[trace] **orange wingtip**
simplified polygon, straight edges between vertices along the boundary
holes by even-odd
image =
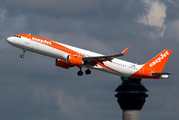
[[[127,54],[125,53],[131,48],[129,47],[125,49],[122,53],[123,55]]]

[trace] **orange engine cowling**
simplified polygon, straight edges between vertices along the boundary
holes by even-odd
[[[67,69],[69,69],[70,65],[63,60],[59,59],[56,59],[56,66],[61,67]]]
[[[70,55],[68,55],[67,58],[67,63],[72,65],[80,67],[80,66],[85,63],[83,61],[82,58],[76,56]]]

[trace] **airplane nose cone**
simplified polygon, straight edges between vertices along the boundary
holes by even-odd
[[[8,37],[7,40],[8,43],[12,43],[13,39],[12,41],[12,37]]]
[[[10,41],[10,37],[8,37],[7,40],[8,43]]]

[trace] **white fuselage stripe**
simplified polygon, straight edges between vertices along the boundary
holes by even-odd
[[[46,44],[44,44],[40,42],[34,41],[30,39],[24,37],[18,38],[14,37],[14,41],[12,45],[25,50],[33,52],[47,56],[52,57],[58,59],[60,59],[65,60],[63,56],[64,54],[68,54],[68,53],[56,48],[53,46]],[[114,58],[112,61],[113,62],[107,61],[103,62],[104,64],[104,66],[101,66],[99,65],[91,67],[91,69],[96,69],[110,73],[121,76],[123,76],[127,77],[133,74],[140,69],[143,65],[139,65],[129,62]],[[60,45],[64,46],[76,52],[84,55],[88,57],[91,56],[102,56],[102,54],[100,54],[86,50],[79,48],[64,44],[58,42],[54,42],[56,43]],[[51,41],[53,42],[55,41]],[[85,65],[84,67],[86,67]]]

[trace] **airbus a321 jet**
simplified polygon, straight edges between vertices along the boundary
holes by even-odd
[[[82,67],[83,67],[87,68],[85,72],[88,76],[91,72],[90,68],[91,69],[94,69],[102,71],[120,76],[134,78],[147,78],[158,79],[162,78],[164,79],[168,78],[170,73],[162,73],[162,71],[172,51],[166,49],[164,50],[156,56],[144,64],[139,65],[137,64],[118,59],[115,58],[120,57],[126,54],[130,47],[127,48],[122,52],[118,54],[110,55],[104,55],[86,50],[57,42],[28,34],[17,34],[15,35],[7,38],[7,42],[14,46],[19,48],[23,50],[23,55],[22,53],[21,58],[23,58],[26,51],[30,51],[36,53],[51,57],[56,59],[56,66],[58,66],[67,69],[74,66],[79,67],[80,70],[76,73],[80,76],[84,75],[83,74]]]

